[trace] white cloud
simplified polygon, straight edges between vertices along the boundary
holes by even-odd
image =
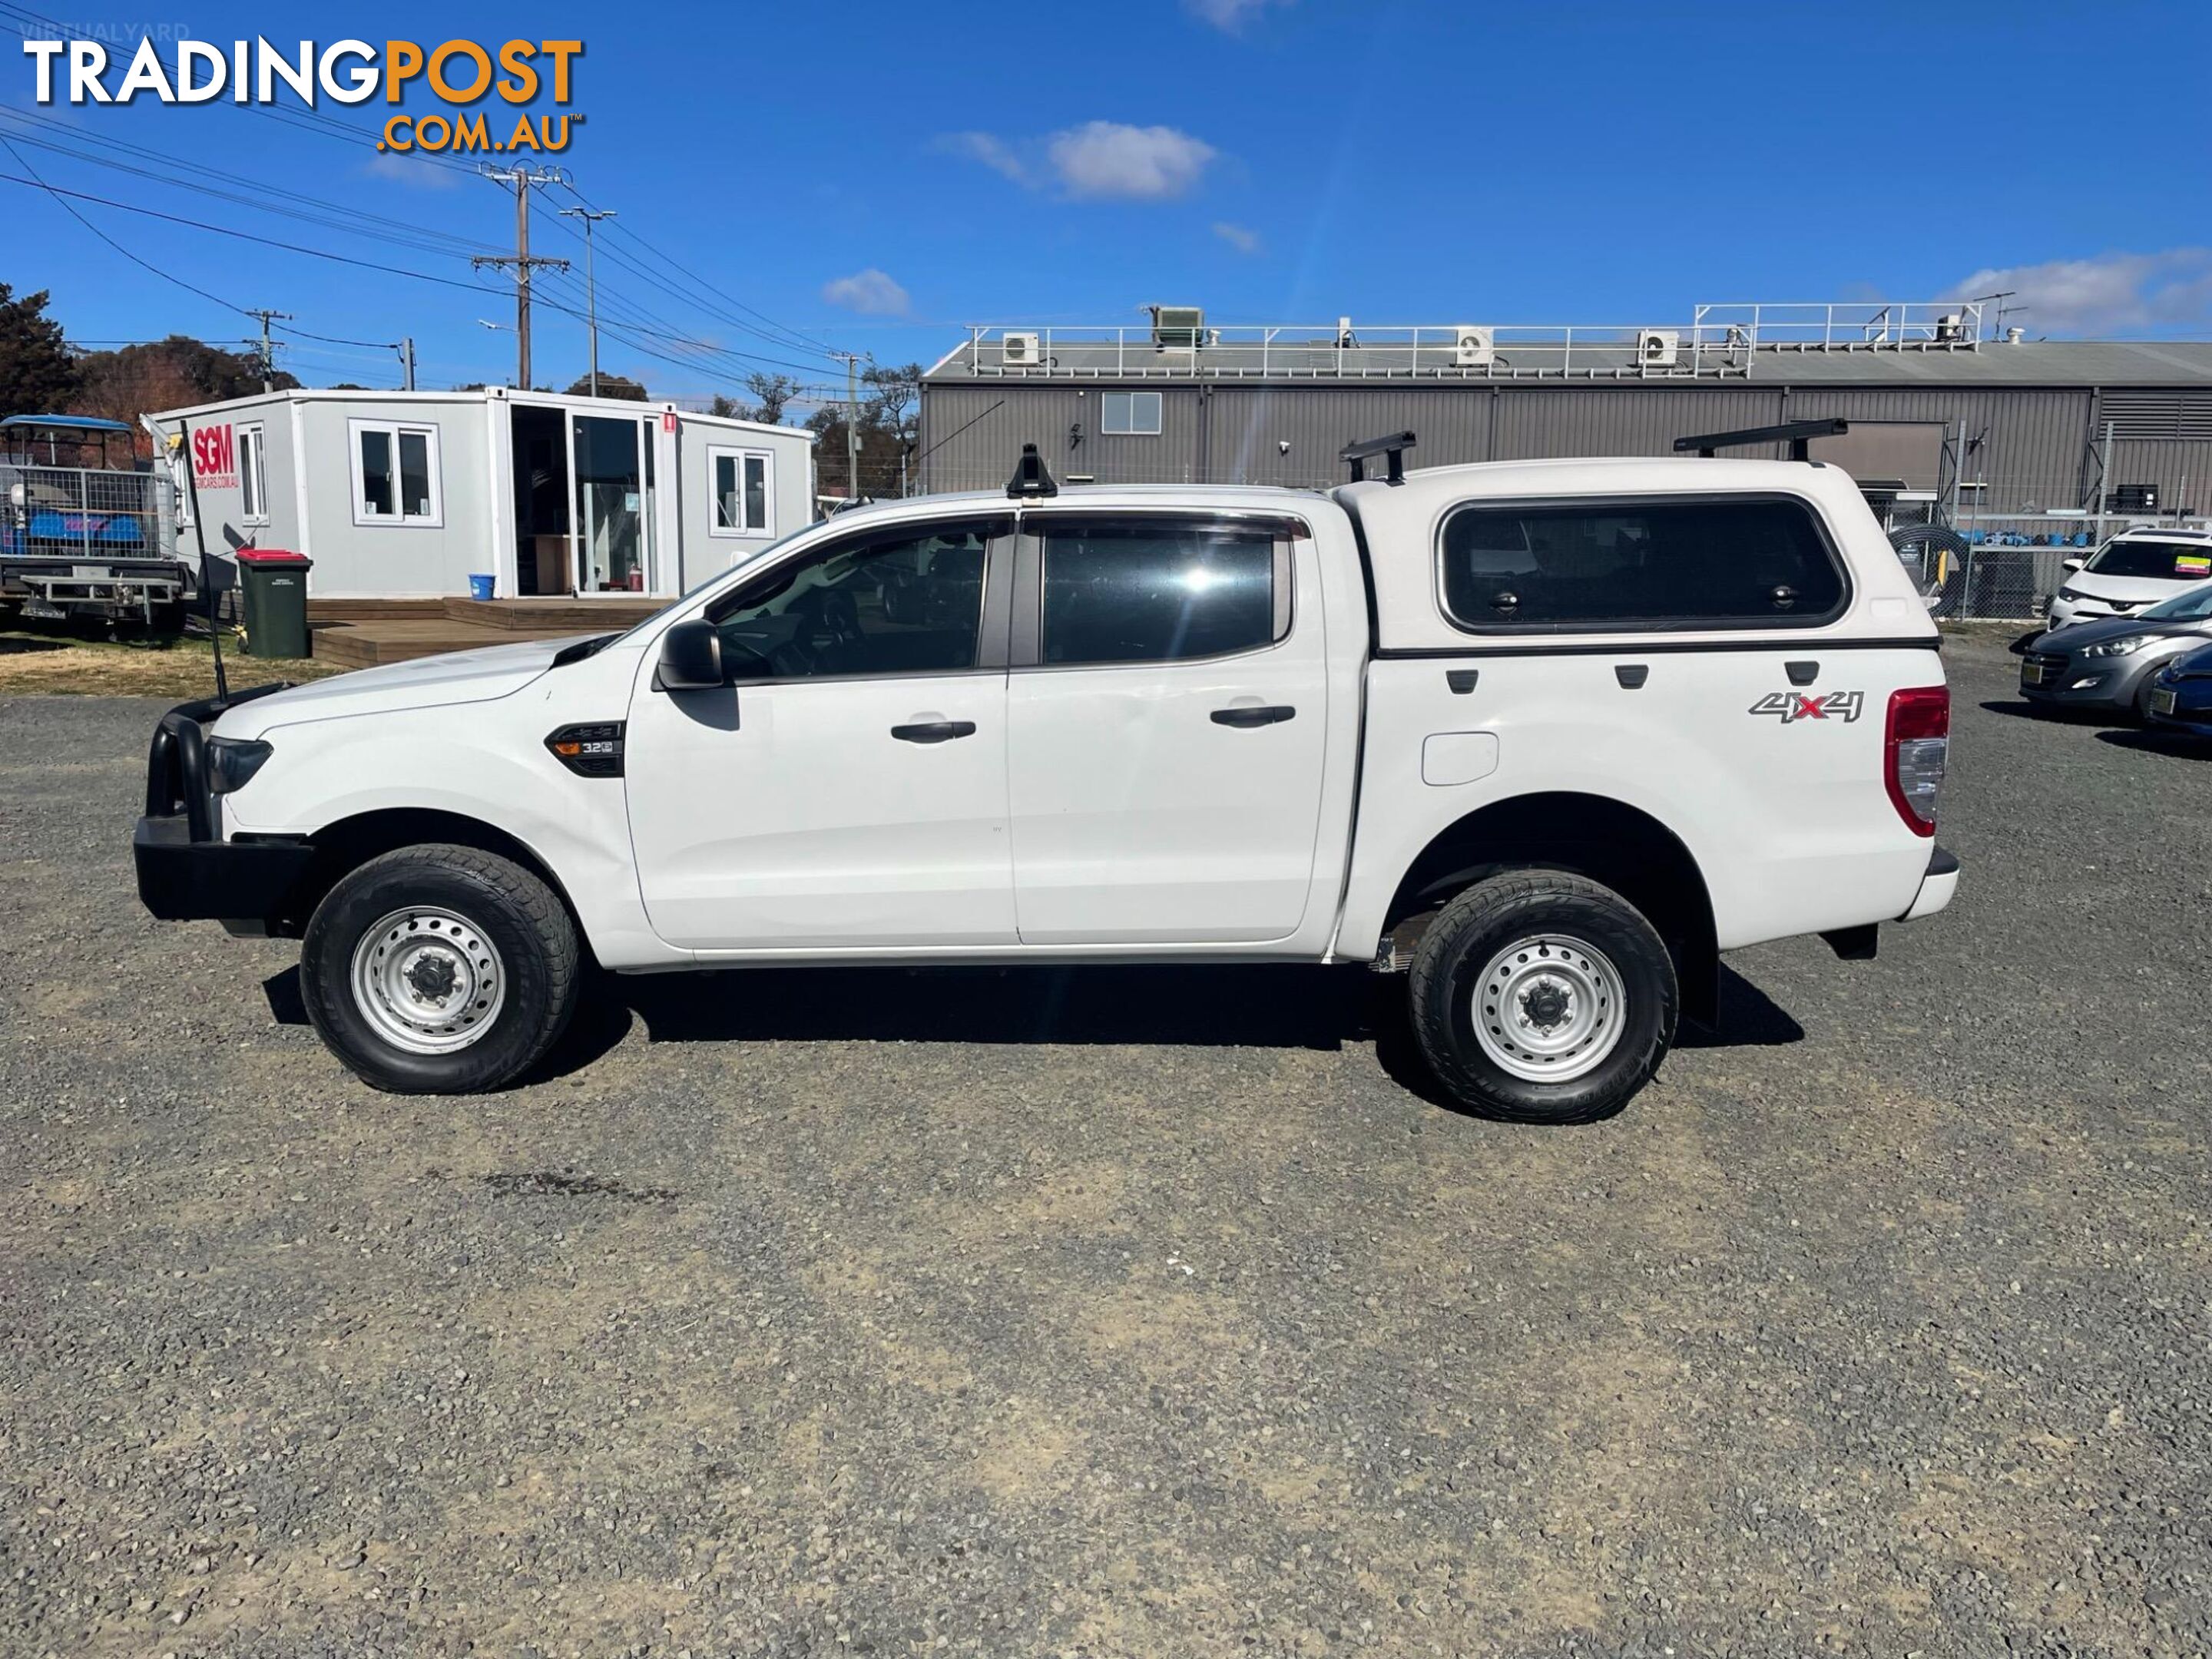
[[[441,190],[454,188],[470,176],[459,168],[434,162],[412,153],[388,151],[372,155],[362,170],[369,175],[428,189]]]
[[[866,315],[904,315],[909,308],[909,295],[903,287],[879,269],[870,267],[856,273],[831,281],[822,289],[822,298],[831,304]]]
[[[1262,240],[1257,232],[1230,222],[1216,222],[1212,228],[1214,234],[1237,252],[1246,255],[1259,255],[1263,250]]]
[[[993,134],[981,131],[965,131],[940,136],[934,147],[946,153],[958,155],[977,161],[1015,182],[1030,182],[1029,168],[1010,146]]]
[[[1273,4],[1290,4],[1292,0],[1184,0],[1187,9],[1203,21],[1221,30],[1233,33],[1240,32],[1245,24],[1257,18]]]
[[[2011,290],[2017,295],[2007,305],[2021,309],[2021,324],[2033,334],[2088,334],[2212,321],[2212,248],[2186,247],[2151,253],[2111,252],[2085,258],[1978,270],[1955,287],[1954,295],[1963,298]]]
[[[1069,196],[1081,199],[1164,200],[1188,194],[1218,154],[1211,144],[1167,126],[1138,127],[1097,119],[1051,136],[1046,148],[1053,169]]]

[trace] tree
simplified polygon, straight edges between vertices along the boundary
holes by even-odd
[[[60,324],[44,314],[51,296],[44,289],[17,300],[9,284],[0,283],[0,415],[75,412],[70,407],[80,390],[80,377]]]
[[[599,397],[643,402],[648,399],[647,389],[641,382],[622,376],[602,372],[598,377],[598,393]],[[586,396],[592,394],[591,377],[587,374],[580,377],[566,388],[566,396]]]
[[[748,375],[746,384],[757,403],[742,417],[769,424],[781,424],[786,407],[799,390],[797,383],[787,376],[756,371]]]
[[[858,415],[859,496],[895,496],[910,485],[911,461],[918,434],[920,363],[896,366],[870,365],[861,374]],[[820,435],[817,448],[817,473],[824,494],[848,495],[854,494],[847,478],[846,404],[842,399],[823,405],[805,424]]]
[[[183,335],[171,335],[162,341],[83,354],[76,362],[82,384],[79,401],[82,411],[121,421],[137,428],[143,414],[225,400],[261,392],[264,381],[258,353],[224,349]],[[290,390],[301,385],[295,376],[280,368],[269,378],[272,389]],[[150,454],[150,440],[140,430],[137,446],[142,454]]]

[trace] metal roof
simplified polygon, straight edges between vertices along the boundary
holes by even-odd
[[[1155,348],[1140,329],[1112,338],[1071,338],[1060,331],[1039,329],[1043,361],[1007,362],[1004,331],[974,336],[930,368],[925,385],[1098,382],[1170,384],[1213,383],[1455,385],[1566,384],[1679,385],[1743,382],[1768,385],[2094,386],[2132,386],[2212,388],[2212,342],[1984,341],[1975,344],[1923,342],[1838,344],[1770,343],[1734,349],[1705,343],[1693,359],[1686,339],[1674,366],[1641,362],[1632,338],[1518,343],[1498,337],[1492,362],[1478,367],[1461,364],[1449,330],[1420,331],[1431,337],[1340,345],[1332,337],[1227,339],[1196,347]]]

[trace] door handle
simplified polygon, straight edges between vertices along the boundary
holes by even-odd
[[[1210,718],[1214,723],[1238,728],[1255,727],[1289,720],[1294,717],[1296,711],[1294,706],[1275,705],[1272,706],[1235,706],[1212,711]]]
[[[899,725],[890,728],[890,735],[897,740],[922,744],[933,744],[974,735],[977,728],[973,720],[937,720],[920,723]]]

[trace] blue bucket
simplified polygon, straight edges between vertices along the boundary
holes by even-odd
[[[469,576],[470,594],[472,600],[489,601],[495,597],[495,579],[493,574],[473,574]]]

